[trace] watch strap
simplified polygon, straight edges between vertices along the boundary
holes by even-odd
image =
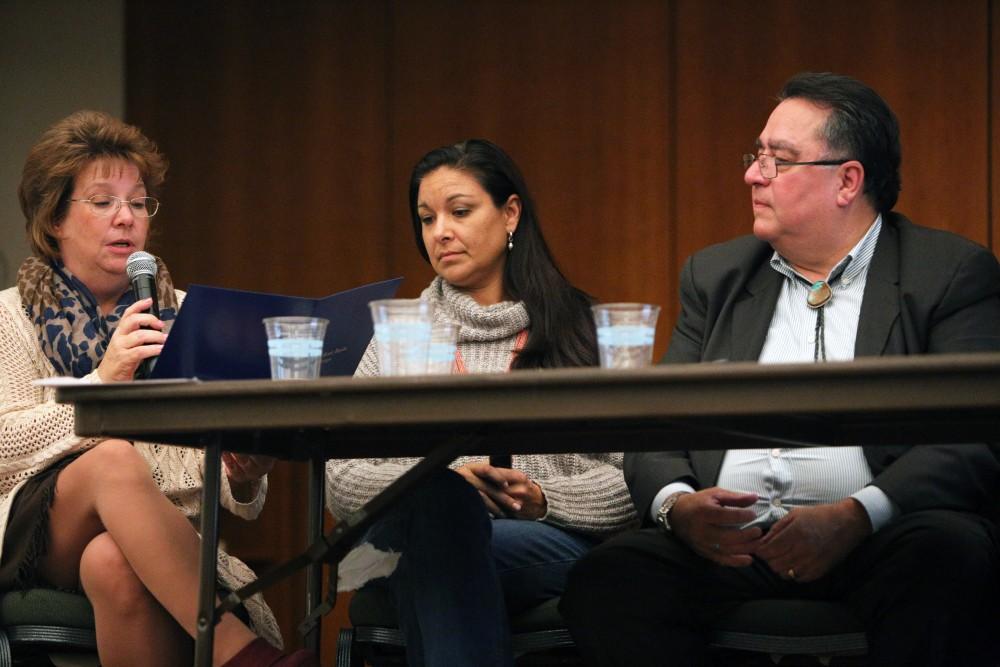
[[[656,522],[664,531],[669,532],[672,530],[669,520],[671,512],[675,504],[680,497],[689,493],[686,491],[677,491],[667,496],[656,513]]]

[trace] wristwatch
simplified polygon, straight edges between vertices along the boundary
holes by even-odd
[[[672,531],[669,521],[669,515],[677,501],[682,495],[689,493],[685,491],[678,491],[667,496],[656,513],[655,520],[658,525],[666,532]]]

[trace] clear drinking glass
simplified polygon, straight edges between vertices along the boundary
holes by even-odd
[[[430,303],[419,299],[387,299],[374,301],[369,304],[372,314],[380,371],[382,375],[418,375],[427,373],[428,350],[431,338],[432,309]]]
[[[295,316],[268,317],[263,320],[268,339],[268,349],[272,379],[314,379],[319,377],[323,351],[323,344],[328,320],[323,318]]]
[[[430,344],[428,352],[427,374],[451,374],[454,369],[459,325],[446,322],[437,322],[432,325]]]
[[[636,368],[651,365],[656,322],[660,310],[659,306],[640,303],[609,303],[592,306],[597,333],[601,368]]]

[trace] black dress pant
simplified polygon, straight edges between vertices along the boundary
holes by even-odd
[[[1000,638],[1000,619],[998,538],[994,525],[978,515],[942,510],[929,510],[903,515],[864,540],[847,558],[820,580],[806,584],[781,579],[761,560],[746,568],[722,567],[702,558],[674,537],[653,528],[616,536],[593,550],[572,569],[560,608],[587,663],[601,666],[622,665],[711,665],[707,646],[714,620],[743,601],[762,598],[798,598],[839,600],[855,611],[865,624],[869,642],[869,662],[874,665],[994,665]]]

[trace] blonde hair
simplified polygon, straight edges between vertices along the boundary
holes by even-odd
[[[139,129],[103,112],[93,111],[77,111],[46,130],[27,156],[18,191],[20,206],[25,217],[28,240],[34,255],[44,259],[58,259],[60,254],[55,229],[65,216],[75,184],[75,178],[93,161],[104,158],[121,160],[136,166],[149,195],[154,197],[164,178],[169,163],[152,141],[143,135]]]

